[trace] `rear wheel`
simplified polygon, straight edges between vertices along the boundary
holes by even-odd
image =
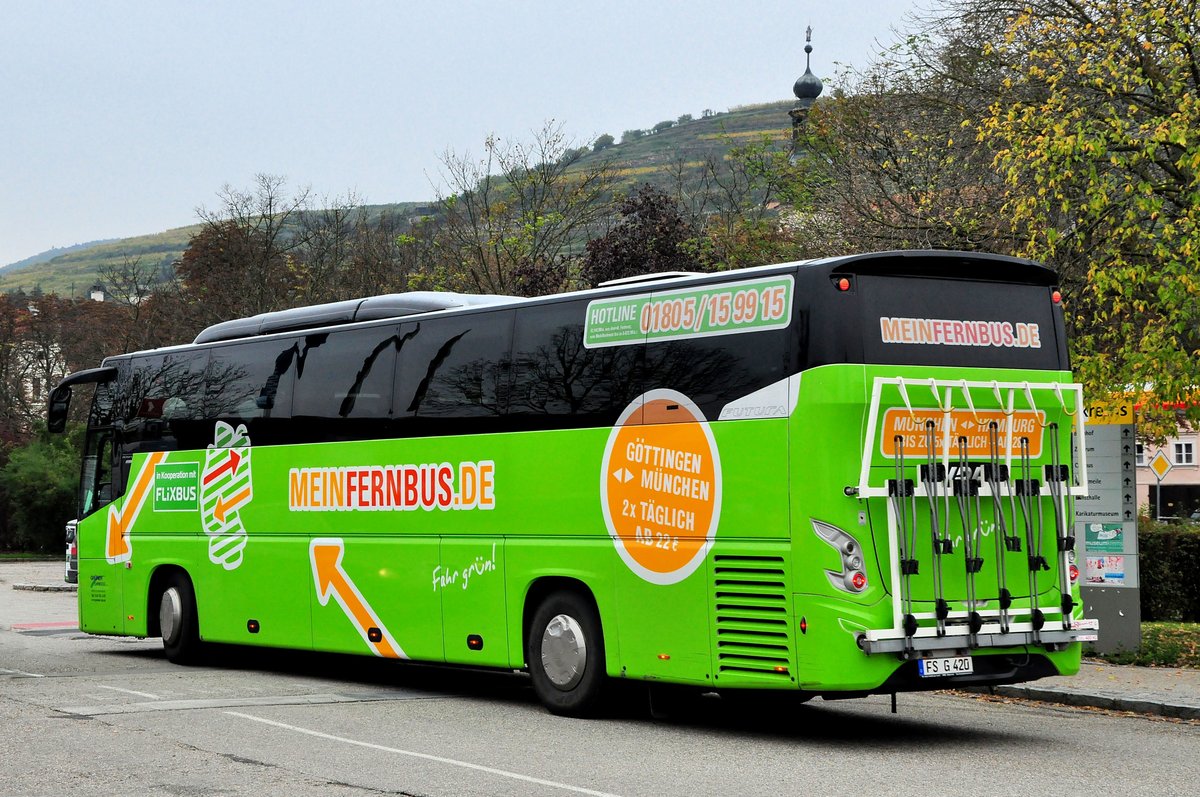
[[[201,647],[198,631],[198,618],[193,586],[185,574],[176,573],[170,576],[160,599],[158,611],[159,626],[167,659],[174,663],[186,664],[195,662],[200,657]]]
[[[573,592],[559,592],[550,595],[540,604],[533,616],[528,638],[527,660],[536,694],[541,702],[551,713],[568,716],[590,716],[597,711],[606,681],[604,644],[598,613],[590,601]]]

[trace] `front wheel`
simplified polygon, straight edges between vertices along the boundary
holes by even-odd
[[[539,606],[534,614],[528,638],[527,660],[536,694],[544,706],[553,714],[581,717],[594,714],[599,705],[606,681],[604,643],[598,614],[591,602],[572,592],[558,592],[547,597]]]
[[[194,590],[189,579],[184,574],[175,574],[170,577],[160,598],[159,609],[159,624],[166,656],[172,663],[181,664],[193,663],[199,659],[202,650],[198,632],[198,618]]]

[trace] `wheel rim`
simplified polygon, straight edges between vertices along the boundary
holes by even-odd
[[[586,665],[587,653],[586,641],[580,624],[569,615],[559,614],[548,622],[542,636],[541,655],[543,671],[554,686],[565,691],[574,687],[583,676]]]
[[[159,614],[160,630],[164,643],[170,644],[174,642],[182,620],[182,603],[176,588],[172,587],[164,592],[160,603]]]

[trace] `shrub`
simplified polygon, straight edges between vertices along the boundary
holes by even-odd
[[[49,435],[12,451],[8,462],[0,472],[0,487],[3,491],[8,515],[8,535],[7,544],[19,550],[44,552],[61,551],[64,541],[64,525],[74,514],[74,497],[79,471],[78,453],[66,435]]]
[[[1148,621],[1200,622],[1200,525],[1188,523],[1165,524],[1142,519],[1139,523],[1139,558],[1142,619]]]

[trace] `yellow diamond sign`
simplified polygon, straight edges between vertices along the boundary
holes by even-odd
[[[1160,482],[1173,467],[1169,459],[1162,450],[1159,450],[1149,463],[1149,467],[1154,473]]]

